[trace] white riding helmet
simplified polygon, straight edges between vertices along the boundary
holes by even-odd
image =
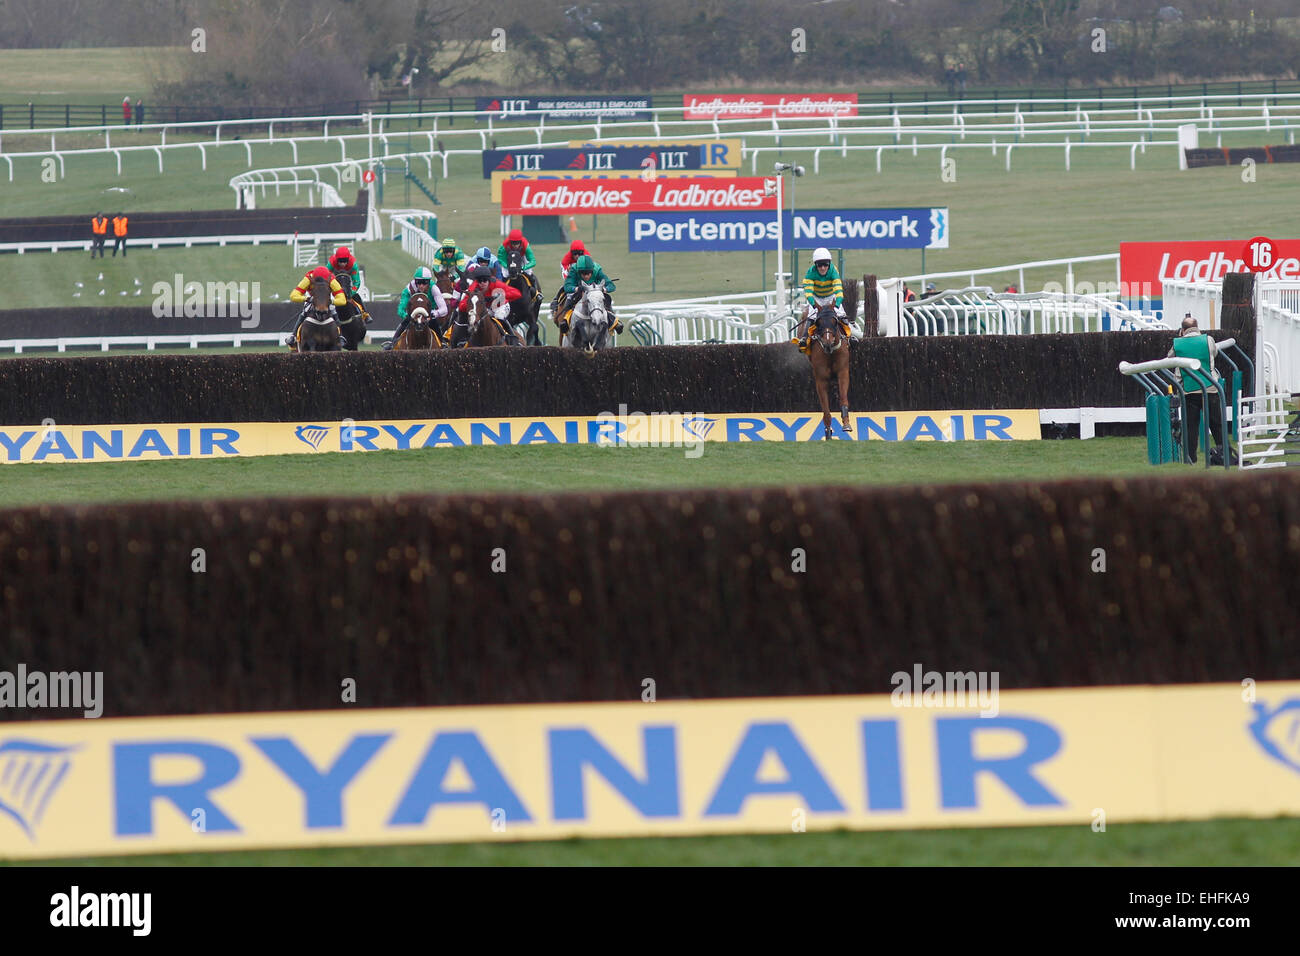
[[[814,265],[823,261],[830,263],[832,259],[831,253],[824,247],[815,248],[813,255],[813,261]]]

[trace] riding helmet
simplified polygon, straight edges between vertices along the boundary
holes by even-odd
[[[419,281],[431,281],[433,277],[432,271],[427,266],[421,266],[415,270],[413,277],[414,280]]]
[[[480,265],[471,270],[470,275],[471,279],[475,281],[492,281],[493,275],[491,269],[484,265]]]
[[[813,263],[815,265],[823,261],[830,263],[832,259],[831,253],[824,247],[818,247],[813,254]]]

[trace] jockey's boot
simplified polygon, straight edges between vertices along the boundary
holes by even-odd
[[[389,341],[382,346],[383,350],[388,351],[392,349],[398,339],[405,330],[408,324],[408,319],[402,319],[392,337]]]
[[[297,337],[299,331],[305,320],[306,313],[303,313],[298,319],[293,330],[284,341],[284,345],[288,347],[296,347]]]

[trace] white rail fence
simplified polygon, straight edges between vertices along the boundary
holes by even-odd
[[[1131,310],[1107,296],[1048,292],[1026,293],[995,293],[992,288],[985,286],[945,291],[934,297],[901,304],[896,335],[924,335],[989,334],[1006,335],[1121,331],[1164,327],[1154,316]]]
[[[518,114],[525,124],[498,124],[493,113],[431,111],[390,114],[348,114],[329,117],[294,117],[178,123],[9,130],[0,135],[0,158],[7,162],[9,181],[14,181],[14,159],[56,158],[62,175],[68,155],[113,154],[120,177],[123,153],[153,152],[163,173],[166,152],[196,148],[206,171],[208,150],[230,147],[243,148],[249,168],[253,167],[253,146],[289,146],[296,166],[300,144],[336,143],[341,161],[348,160],[348,143],[364,141],[366,158],[388,152],[391,139],[423,138],[428,153],[440,156],[447,176],[449,155],[479,153],[499,136],[532,140],[527,146],[560,146],[589,132],[594,141],[636,136],[671,137],[685,140],[732,135],[761,142],[745,149],[754,170],[762,152],[777,149],[811,151],[816,171],[823,149],[876,149],[877,169],[885,150],[939,148],[943,159],[947,148],[1005,148],[1008,170],[1013,147],[1048,146],[1065,149],[1068,169],[1070,150],[1087,146],[1128,147],[1132,166],[1136,152],[1151,144],[1177,147],[1177,126],[1192,123],[1203,133],[1223,133],[1286,132],[1291,142],[1300,120],[1300,94],[1232,94],[1215,96],[1115,98],[1102,103],[1084,98],[1024,101],[959,101],[856,105],[851,116],[762,121],[746,117],[685,118],[685,107],[653,108],[650,120],[605,122],[600,116],[585,122],[548,123],[544,112]],[[49,137],[50,149],[4,151],[4,141]],[[58,139],[102,134],[104,146],[58,148]],[[212,139],[167,143],[167,135],[192,135],[213,129]],[[159,144],[123,145],[122,136],[159,135]],[[320,134],[284,135],[284,126],[321,126]],[[446,124],[478,118],[487,121],[486,128],[454,128]],[[221,138],[229,130],[266,131],[263,137]],[[430,123],[430,129],[392,130],[393,123]],[[948,144],[920,143],[921,137],[947,137]],[[366,132],[338,133],[338,128],[364,125]],[[849,144],[849,136],[890,142]],[[1031,137],[1053,137],[1052,142],[1030,143]],[[799,139],[815,139],[827,145],[799,144]],[[450,150],[444,143],[464,143]]]
[[[1267,393],[1257,396],[1239,396],[1234,414],[1238,425],[1238,452],[1241,469],[1276,468],[1300,465],[1300,455],[1300,429],[1291,427],[1297,413],[1287,410],[1285,403],[1288,397],[1285,393]]]
[[[359,234],[348,232],[324,232],[300,235],[295,233],[242,234],[207,236],[128,238],[128,247],[133,248],[149,248],[156,249],[166,246],[190,247],[200,245],[216,245],[220,246],[244,244],[259,245],[283,245],[298,242],[355,242],[360,238]],[[91,239],[73,240],[48,240],[29,242],[10,242],[0,243],[0,251],[10,251],[22,254],[29,251],[52,251],[71,250],[88,251],[91,247]]]

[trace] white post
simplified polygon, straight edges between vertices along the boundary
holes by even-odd
[[[783,263],[784,247],[783,224],[783,175],[778,171],[776,178],[776,192],[777,202],[776,206],[777,240],[778,246],[776,260],[776,266],[775,287],[778,306],[784,304],[786,292],[784,281]]]

